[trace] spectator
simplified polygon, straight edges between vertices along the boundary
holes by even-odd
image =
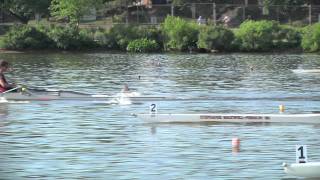
[[[198,25],[201,25],[202,23],[202,16],[199,16],[199,18],[197,20]]]
[[[225,15],[222,20],[224,24],[225,27],[228,27],[228,25],[231,19],[230,18],[228,15]]]

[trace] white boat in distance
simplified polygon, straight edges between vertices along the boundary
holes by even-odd
[[[320,179],[320,162],[309,162],[307,163],[298,163],[288,164],[284,163],[283,165],[284,169],[285,172],[290,175],[302,177],[307,178],[315,178]]]
[[[316,74],[320,73],[320,69],[295,69],[291,71],[295,72],[293,73],[302,74],[311,74],[316,73]]]
[[[139,118],[148,123],[186,123],[209,122],[218,122],[239,123],[253,123],[258,122],[283,123],[320,123],[320,114],[161,114],[153,113],[155,114],[149,113],[151,114],[132,114]]]

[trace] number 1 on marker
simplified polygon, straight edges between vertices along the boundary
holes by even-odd
[[[296,163],[306,163],[307,161],[307,146],[305,145],[296,145]]]

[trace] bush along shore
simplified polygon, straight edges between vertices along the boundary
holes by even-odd
[[[81,29],[76,26],[70,25],[64,26],[52,25],[48,26],[40,25],[33,26],[25,25],[14,25],[10,29],[0,40],[0,46],[5,49],[12,50],[26,50],[49,49],[72,50],[100,49],[111,50],[116,50],[132,52],[145,52],[177,51],[222,52],[262,52],[285,51],[291,50],[309,52],[320,52],[320,23],[304,27],[295,27],[287,25],[280,25],[278,22],[265,20],[259,21],[250,20],[243,22],[238,29],[232,29],[221,26],[207,25],[199,25],[194,22],[187,21],[178,17],[168,16],[160,26],[114,25],[110,30],[100,29]]]

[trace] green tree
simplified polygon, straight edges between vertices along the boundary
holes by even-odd
[[[165,37],[165,49],[169,49],[176,50],[185,51],[191,48],[191,49],[197,47],[198,33],[199,33],[198,26],[197,24],[193,22],[189,22],[179,17],[169,16],[167,16],[164,22],[161,27],[161,29]]]
[[[288,7],[291,6],[298,6],[306,4],[308,2],[305,0],[280,0],[282,1],[276,0],[264,0],[264,4],[273,5],[280,5]]]
[[[77,24],[79,23],[82,16],[87,14],[93,9],[97,8],[102,5],[104,1],[102,0],[52,0],[50,8],[51,14],[53,16],[59,18],[68,18],[68,20],[72,23]]]
[[[46,15],[50,14],[48,9],[50,5],[51,0],[0,0],[0,7],[10,14],[15,17],[21,22],[25,24],[27,24],[29,20],[33,18],[36,13],[43,14],[41,15]]]
[[[236,35],[237,42],[240,46],[240,49],[244,51],[268,51],[272,49],[274,45],[273,43],[275,39],[275,33],[279,31],[279,27],[277,23],[272,21],[265,21],[267,20],[257,21],[247,20],[241,24],[235,35]]]
[[[316,24],[311,25],[304,28],[302,32],[302,40],[301,45],[304,50],[304,51],[309,52],[315,52],[320,51],[320,23],[316,23]]]
[[[277,6],[281,7],[281,13],[288,16],[289,20],[289,22],[291,22],[291,18],[299,11],[301,11],[300,5],[301,6],[308,4],[306,0],[263,0],[264,5],[269,8],[271,6]]]
[[[232,31],[223,27],[219,26],[201,26],[200,29],[198,40],[197,44],[199,48],[203,48],[208,50],[212,50],[212,49],[216,50],[223,51],[231,49],[232,43],[232,42],[234,39],[234,35]]]

